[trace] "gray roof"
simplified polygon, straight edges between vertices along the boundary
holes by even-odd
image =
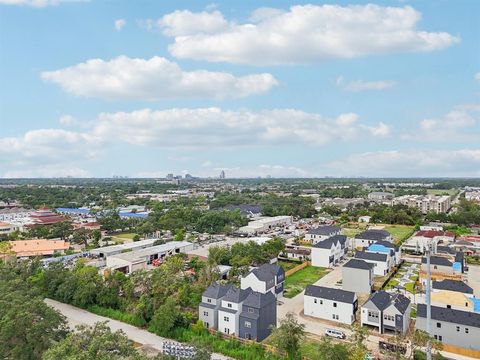
[[[270,280],[275,279],[275,276],[279,276],[283,273],[284,275],[284,269],[278,265],[274,264],[264,264],[259,267],[252,270],[251,273],[253,273],[259,280],[267,282]]]
[[[338,244],[336,243],[340,242],[340,244],[345,244],[348,238],[344,235],[335,235],[328,238],[313,245],[313,247],[320,248],[329,249],[331,248],[333,244]]]
[[[232,286],[227,292],[225,296],[222,300],[235,303],[239,303],[243,301],[249,295],[252,290],[251,288],[246,289],[242,289],[236,288]]]
[[[473,294],[473,289],[462,281],[458,280],[445,279],[442,281],[433,281],[433,289],[443,290],[447,290],[452,291],[464,293]]]
[[[384,230],[370,229],[372,230],[367,230],[361,233],[356,235],[355,238],[359,239],[376,240],[383,240],[390,237],[390,233]]]
[[[310,296],[341,302],[346,303],[353,304],[355,300],[355,294],[354,292],[342,290],[338,289],[312,285],[307,285],[305,292],[305,296]]]
[[[211,285],[204,291],[203,296],[216,299],[222,298],[228,291],[233,286],[230,284],[224,285],[216,283],[215,283]]]
[[[217,306],[209,303],[208,303],[201,302],[199,305],[201,307],[213,309],[217,308],[215,307]]]
[[[333,233],[339,232],[341,231],[340,227],[328,225],[324,225],[326,226],[321,226],[317,228],[311,229],[307,232],[307,234],[322,235],[329,235]]]
[[[376,244],[381,245],[385,247],[397,250],[399,249],[399,247],[395,245],[388,241],[383,240],[379,240],[374,243]]]
[[[381,311],[385,310],[390,304],[391,302],[391,298],[390,294],[382,290],[381,290],[372,295],[369,300]]]
[[[437,246],[437,253],[442,253],[455,254],[455,250],[454,249],[447,246]]]
[[[240,210],[240,211],[243,215],[247,215],[260,214],[262,211],[262,207],[261,205],[249,204],[240,204],[236,205],[229,205],[225,207],[225,209],[230,210]]]
[[[463,263],[464,261],[464,256],[463,252],[460,251],[455,254],[455,262],[458,262]]]
[[[276,297],[270,291],[265,294],[253,291],[252,290],[243,303],[244,306],[254,307],[259,309],[273,302],[276,302]]]
[[[466,326],[480,327],[480,313],[469,312],[453,309],[439,307],[435,306],[431,306],[431,316],[432,320],[442,321],[447,322],[458,324]],[[418,304],[417,309],[417,317],[426,318],[426,304]]]
[[[380,261],[385,262],[387,259],[387,254],[379,253],[368,252],[360,251],[362,252],[358,252],[355,254],[355,258],[360,259],[374,261]]]
[[[431,255],[430,260],[431,265],[450,266],[450,267],[453,266],[453,263],[446,258],[444,257],[436,256],[432,256]],[[427,261],[426,257],[423,257],[422,259],[422,263],[426,265]]]
[[[400,313],[405,314],[405,313],[409,306],[411,301],[408,298],[401,294],[394,294],[392,299],[394,304],[394,305]]]
[[[351,259],[343,266],[345,267],[352,268],[369,270],[373,268],[374,266],[374,264],[368,263],[366,261],[358,259]]]

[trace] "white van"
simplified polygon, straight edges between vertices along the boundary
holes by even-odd
[[[339,330],[333,329],[326,329],[325,331],[325,335],[332,337],[338,338],[340,339],[344,339],[346,338],[346,334],[343,332]]]

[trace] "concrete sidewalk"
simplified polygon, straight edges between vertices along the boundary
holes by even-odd
[[[45,304],[46,303],[54,308],[65,316],[69,325],[72,329],[77,325],[83,324],[86,325],[93,325],[98,322],[107,321],[107,324],[112,331],[122,330],[129,339],[144,346],[161,352],[163,347],[163,342],[175,342],[175,341],[158,336],[146,330],[115,320],[94,314],[85,310],[50,299],[45,299]],[[212,353],[212,359],[219,360],[229,360],[229,357],[220,354]]]

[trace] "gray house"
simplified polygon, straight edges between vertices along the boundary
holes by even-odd
[[[241,278],[241,289],[246,289],[250,288],[255,291],[262,293],[272,292],[277,298],[283,295],[285,276],[285,271],[281,266],[274,264],[265,264],[252,270],[245,276]]]
[[[374,283],[374,265],[363,260],[359,259],[351,259],[343,266],[342,271],[342,289],[347,291],[351,291],[357,293],[365,293],[370,294]]]
[[[431,331],[435,339],[446,344],[473,350],[480,351],[480,314],[476,313],[446,308],[431,306]],[[417,308],[417,312],[416,329],[426,331],[426,304],[419,304]]]
[[[378,241],[385,241],[392,242],[393,239],[391,235],[388,231],[380,229],[369,229],[355,236],[354,246],[359,247],[367,247],[372,244]]]
[[[361,324],[373,326],[378,328],[380,333],[382,334],[386,331],[390,331],[404,333],[407,331],[410,321],[411,302],[408,298],[401,294],[391,294],[384,291],[379,291],[371,296],[369,300],[362,306],[361,315]]]
[[[305,234],[305,240],[312,242],[314,244],[320,241],[322,241],[326,239],[335,235],[340,235],[341,233],[341,228],[336,226],[326,225],[311,229]]]
[[[216,283],[214,283],[207,288],[202,295],[202,301],[199,305],[199,318],[207,328],[217,329],[218,325],[218,310],[221,305],[221,300],[232,287],[232,284],[223,285]]]
[[[276,298],[271,291],[265,294],[253,291],[252,290],[242,304],[242,311],[239,317],[239,332],[238,337],[251,340],[262,341],[270,335],[272,326],[276,328],[277,314]]]

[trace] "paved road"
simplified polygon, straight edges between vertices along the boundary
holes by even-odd
[[[128,338],[135,342],[143,345],[154,350],[161,351],[163,342],[172,342],[172,340],[166,339],[144,330],[125,323],[100,316],[79,308],[50,299],[45,299],[45,302],[63,314],[67,319],[69,325],[72,329],[77,325],[83,324],[88,325],[93,325],[97,322],[107,321],[107,324],[112,331],[122,330]],[[213,354],[211,359],[220,360],[229,360],[230,358],[220,354]]]

